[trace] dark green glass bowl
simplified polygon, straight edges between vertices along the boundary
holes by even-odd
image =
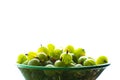
[[[96,80],[100,74],[104,71],[106,67],[110,65],[109,63],[105,64],[93,66],[89,66],[75,67],[58,67],[50,68],[43,66],[32,66],[20,64],[17,64],[18,69],[20,70],[25,79],[26,80]]]

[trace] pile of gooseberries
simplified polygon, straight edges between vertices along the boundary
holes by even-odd
[[[107,57],[103,55],[98,57],[97,59],[92,58],[94,57],[88,56],[87,57],[86,53],[85,49],[84,49],[80,47],[76,48],[75,49],[73,45],[69,45],[65,46],[66,47],[62,49],[60,48],[55,48],[57,47],[53,44],[50,43],[45,46],[41,45],[37,50],[38,51],[30,51],[27,53],[22,53],[18,55],[17,59],[17,63],[20,64],[35,66],[46,66],[61,67],[73,67],[80,66],[78,67],[87,66],[91,66],[98,65],[106,63],[108,63],[108,61]]]

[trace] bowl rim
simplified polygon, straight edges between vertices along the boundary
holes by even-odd
[[[92,69],[105,68],[111,64],[109,63],[104,63],[106,64],[101,64],[97,65],[89,66],[75,67],[54,67],[50,68],[52,67],[39,66],[34,66],[22,64],[17,64],[17,67],[20,68],[31,69],[44,70],[81,70],[88,69]]]

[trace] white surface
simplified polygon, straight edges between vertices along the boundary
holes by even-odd
[[[120,80],[118,73],[120,65],[119,62],[120,58],[119,57],[120,50],[119,52],[120,44],[120,40],[119,36],[120,32],[119,26],[120,27],[120,4],[119,0],[102,0],[98,1],[94,0],[83,1],[67,0],[69,1],[63,0],[58,0],[60,1],[52,0],[37,1],[27,0],[1,0],[0,3],[0,56],[0,64],[1,62],[0,69],[0,75],[1,73],[0,79],[9,80],[24,80],[24,79],[18,70],[15,64],[17,55],[20,53],[25,52],[32,50],[36,50],[39,46],[41,44],[54,43],[55,45],[62,46],[69,44],[73,44],[77,47],[79,46],[85,48],[88,56],[89,55],[96,57],[102,54],[108,56],[110,63],[111,61],[111,66],[109,66],[97,80],[114,80]]]

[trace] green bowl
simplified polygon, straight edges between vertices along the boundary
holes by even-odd
[[[18,69],[19,69],[23,76],[24,76],[25,80],[96,80],[101,73],[106,69],[106,67],[110,65],[109,63],[105,64],[93,66],[89,66],[75,67],[58,67],[50,68],[43,66],[32,66],[21,64],[17,64]]]

